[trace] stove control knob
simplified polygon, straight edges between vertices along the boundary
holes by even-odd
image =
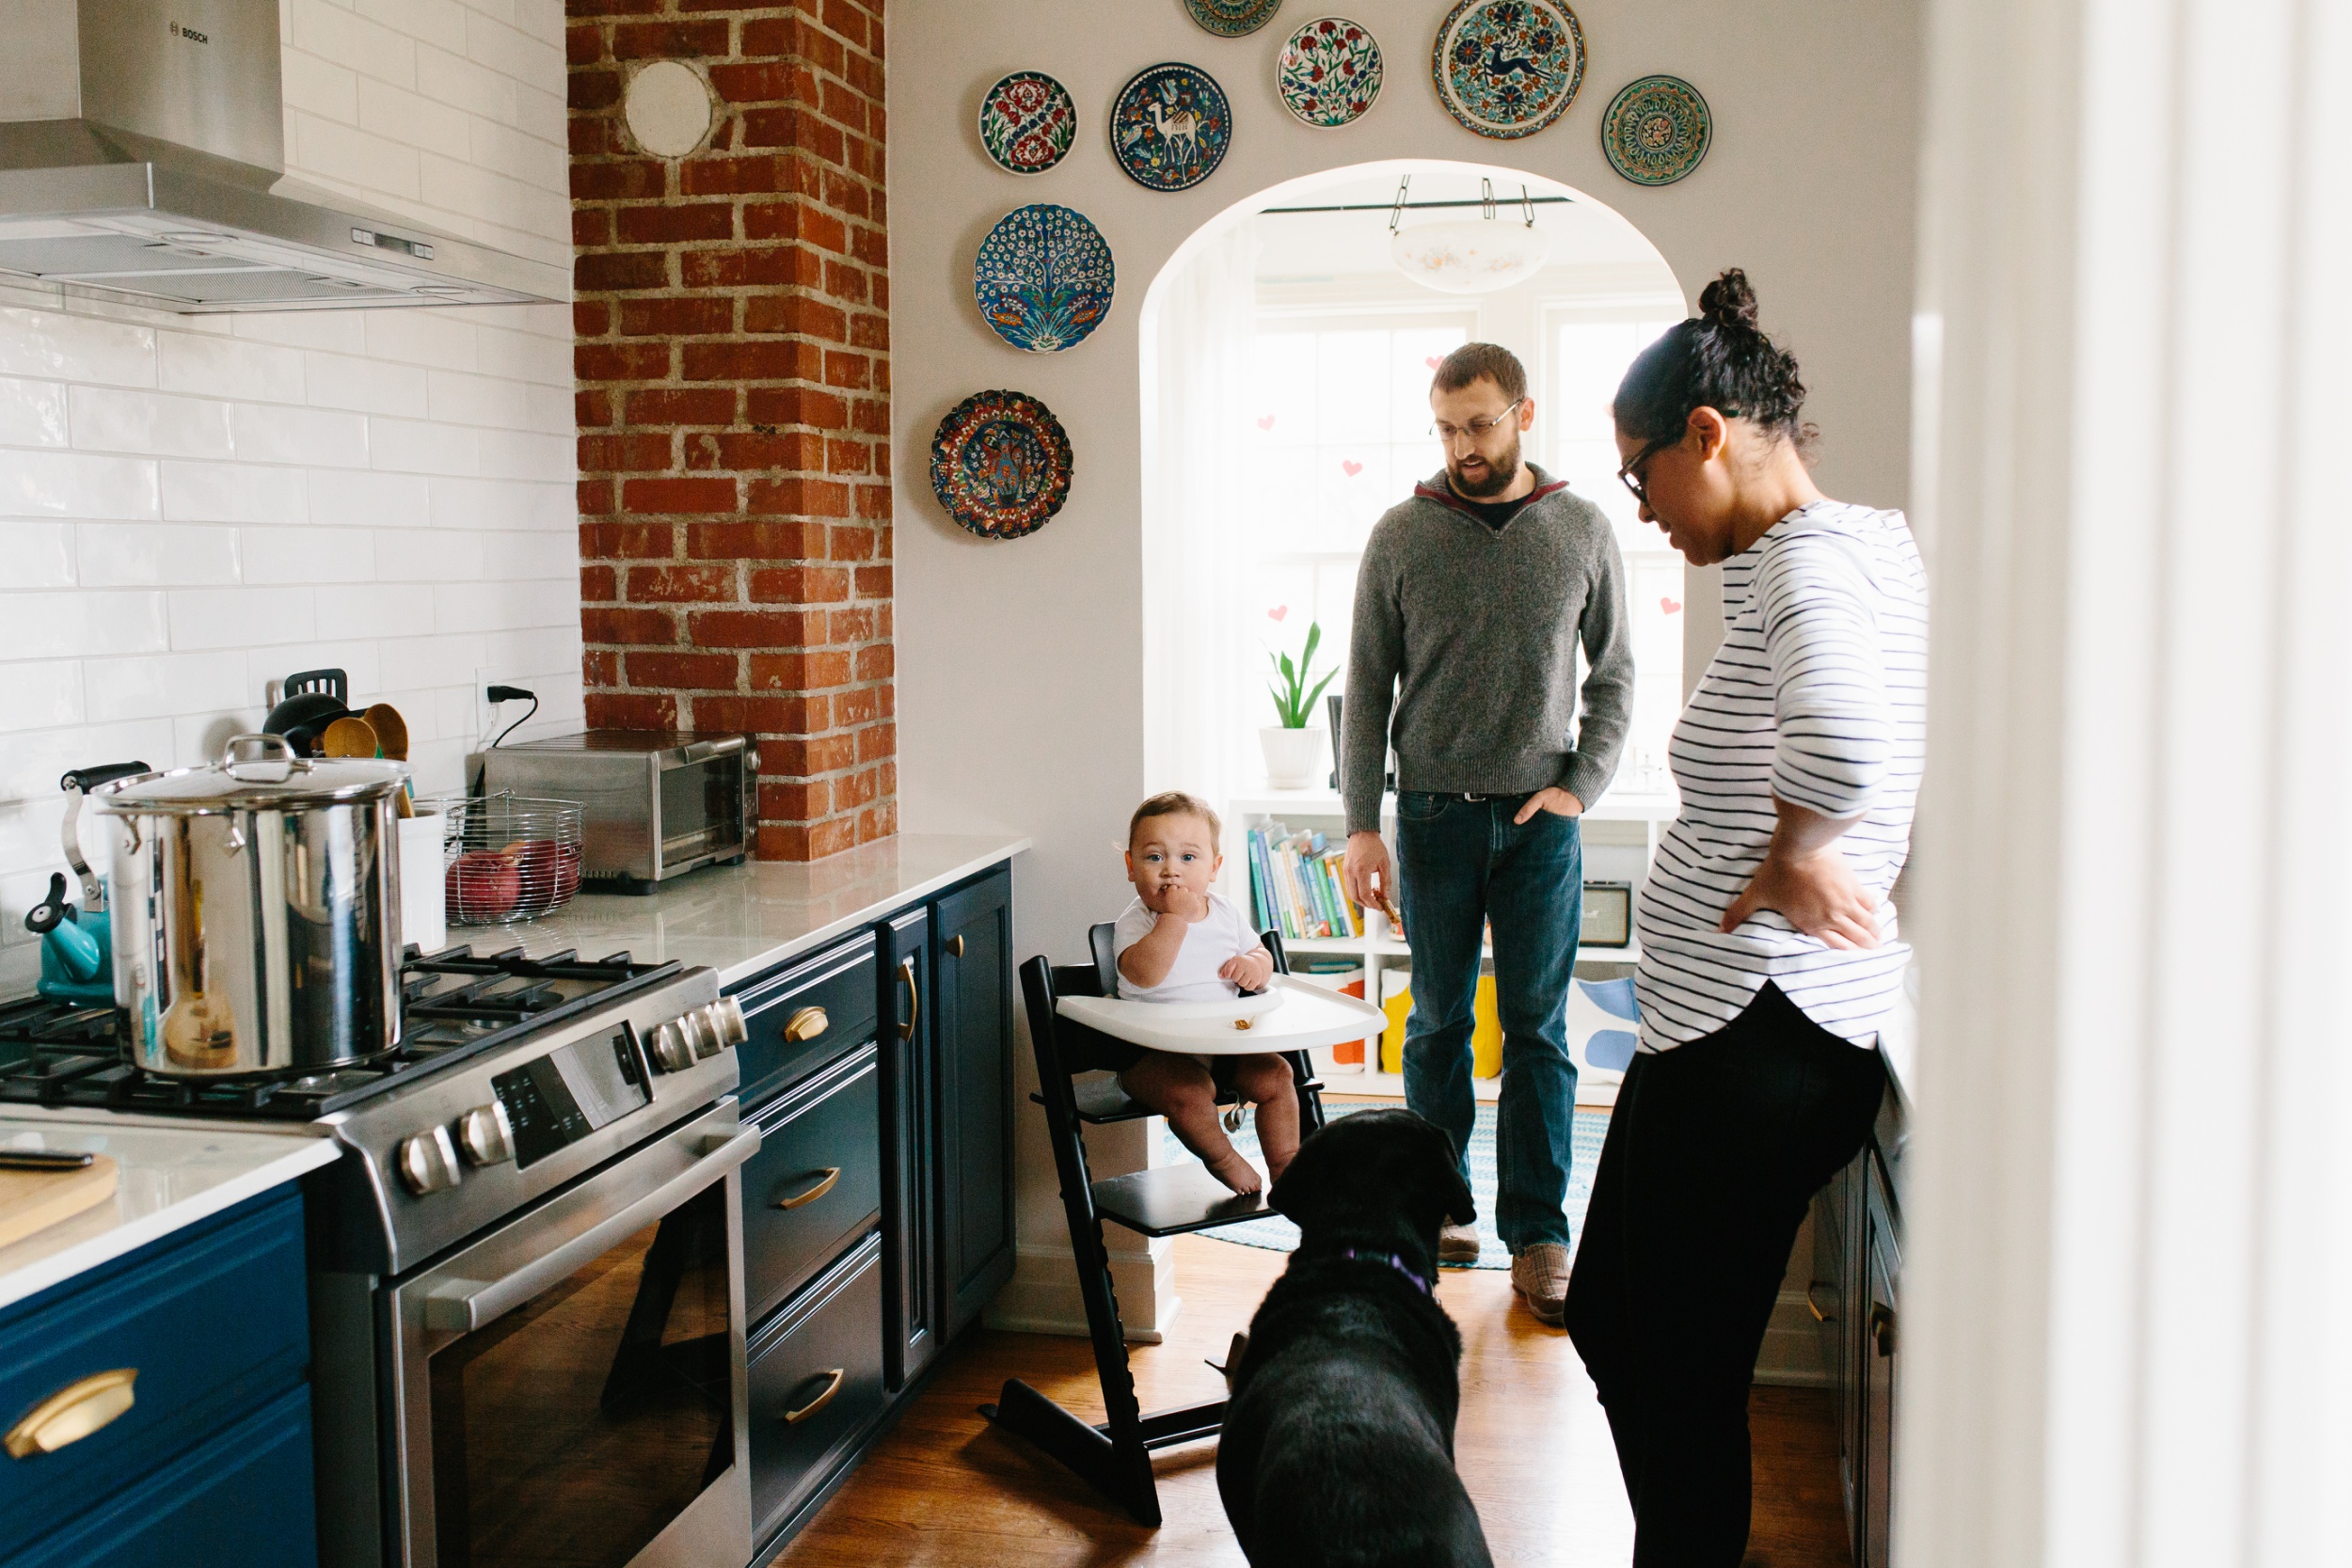
[[[692,1066],[697,1056],[693,1037],[690,1032],[687,1019],[681,1017],[660,1025],[651,1036],[650,1052],[655,1067],[662,1072],[681,1071]]]
[[[739,1047],[748,1040],[748,1025],[739,1002],[735,997],[723,997],[702,1009],[707,1032],[717,1041],[712,1052]]]
[[[467,1163],[477,1167],[494,1165],[513,1160],[516,1152],[511,1124],[502,1104],[495,1101],[469,1110],[460,1117],[455,1126],[456,1142]]]
[[[463,1177],[456,1151],[447,1128],[437,1126],[402,1140],[396,1151],[396,1168],[401,1182],[413,1194],[420,1196],[456,1186]]]

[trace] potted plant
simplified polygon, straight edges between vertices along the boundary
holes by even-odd
[[[1327,672],[1310,689],[1307,685],[1320,639],[1319,624],[1311,623],[1296,666],[1286,653],[1275,651],[1268,654],[1279,680],[1268,686],[1280,723],[1262,728],[1260,733],[1269,786],[1285,789],[1311,787],[1325,769],[1325,729],[1308,726],[1321,694],[1338,672]]]

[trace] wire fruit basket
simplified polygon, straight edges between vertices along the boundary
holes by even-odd
[[[508,924],[538,918],[564,905],[580,889],[582,869],[583,807],[578,802],[521,797],[504,792],[485,797],[456,797],[445,800],[444,862],[448,921],[453,925],[482,926]]]

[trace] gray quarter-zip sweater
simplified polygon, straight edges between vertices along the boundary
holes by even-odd
[[[1343,784],[1349,832],[1377,831],[1387,752],[1393,743],[1401,790],[1520,795],[1556,784],[1591,806],[1613,779],[1629,723],[1633,676],[1621,558],[1610,523],[1597,508],[1531,465],[1536,488],[1505,528],[1492,531],[1453,494],[1442,470],[1376,523],[1359,566],[1345,694]],[[1577,651],[1581,643],[1589,671],[1582,686],[1582,722],[1577,723]]]

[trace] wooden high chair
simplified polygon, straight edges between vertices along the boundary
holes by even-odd
[[[1115,996],[1118,981],[1112,925],[1091,927],[1092,964],[1056,967],[1041,954],[1024,962],[1019,974],[1041,1088],[1029,1098],[1044,1109],[1107,1419],[1100,1425],[1085,1422],[1017,1377],[1006,1381],[997,1402],[980,1409],[992,1422],[1030,1441],[1153,1528],[1162,1521],[1151,1460],[1152,1450],[1216,1435],[1221,1427],[1224,1399],[1144,1414],[1136,1397],[1102,1227],[1105,1219],[1151,1238],[1219,1227],[1268,1216],[1265,1195],[1234,1195],[1199,1164],[1150,1169],[1097,1181],[1089,1175],[1082,1128],[1140,1119],[1153,1114],[1127,1097],[1110,1076],[1075,1082],[1076,1075],[1101,1070],[1125,1050],[1101,1032],[1056,1014],[1059,995]],[[1320,1092],[1307,1051],[1282,1053],[1291,1067],[1298,1098],[1302,1138],[1325,1124]],[[1279,933],[1268,929],[1260,937],[1279,974],[1289,973]]]

